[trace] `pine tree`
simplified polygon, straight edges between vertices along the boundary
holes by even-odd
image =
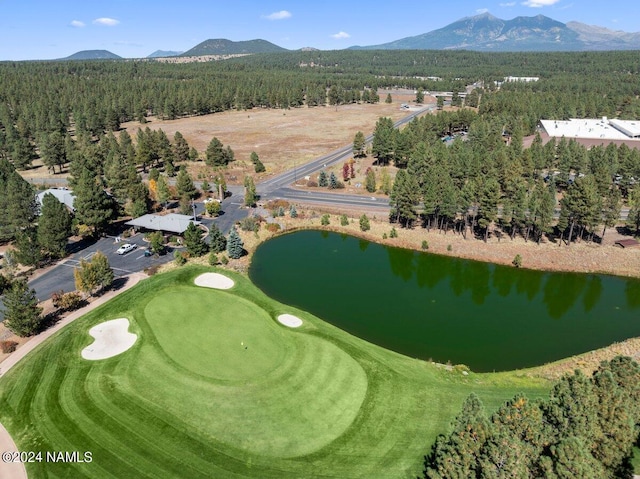
[[[366,140],[365,136],[362,131],[358,131],[355,135],[353,143],[353,147],[352,149],[354,157],[359,158],[366,156],[365,150],[366,144]]]
[[[419,189],[415,177],[409,176],[406,170],[399,170],[396,177],[390,197],[390,204],[391,208],[390,217],[391,220],[399,223],[404,227],[411,227],[414,221],[417,217],[416,207],[419,199]]]
[[[225,154],[222,142],[218,138],[214,137],[210,142],[206,150],[206,157],[205,161],[208,166],[226,166],[225,158]]]
[[[14,238],[16,233],[32,224],[36,216],[37,206],[33,187],[18,174],[12,164],[6,159],[0,158],[0,242],[8,241]]]
[[[466,479],[476,477],[479,470],[478,460],[480,455],[481,449],[489,434],[490,428],[482,402],[474,392],[464,402],[461,412],[456,418],[453,424],[453,429],[448,437],[442,435],[438,437],[430,455],[425,460],[425,478],[434,479]]]
[[[244,198],[244,202],[245,206],[251,207],[255,206],[257,201],[257,197],[256,188],[252,177],[246,176],[244,181],[245,193]]]
[[[160,175],[157,182],[157,199],[159,203],[166,207],[166,203],[170,198],[170,191],[166,179],[163,175]]]
[[[225,251],[227,244],[227,240],[218,228],[214,222],[209,228],[210,232],[209,233],[210,243],[209,241],[210,250],[215,253],[219,253]]]
[[[296,209],[294,205],[291,205],[289,209],[289,213],[291,218],[297,218],[298,216],[297,210]]]
[[[386,165],[394,158],[395,130],[394,131],[393,121],[389,118],[383,117],[377,121],[373,135],[372,151],[373,155],[377,160],[379,164]]]
[[[176,180],[176,186],[178,194],[181,198],[185,198],[192,199],[197,195],[197,190],[190,175],[188,173],[184,167],[181,167],[178,173]]]
[[[244,251],[243,247],[244,245],[235,227],[233,227],[230,233],[229,238],[227,242],[227,251],[230,258],[234,259],[238,259],[243,255]]]
[[[84,224],[92,228],[94,233],[101,231],[106,226],[113,215],[113,203],[110,197],[105,193],[102,181],[99,177],[92,175],[90,171],[86,171],[82,173],[74,190],[76,197],[74,204],[76,211],[76,217],[81,224]]]
[[[328,188],[331,189],[337,189],[338,187],[338,181],[336,175],[335,176],[334,172],[331,172],[329,179]]]
[[[323,170],[319,173],[318,182],[318,186],[323,187],[327,187],[328,185],[328,180],[326,172]]]
[[[3,301],[5,307],[4,318],[4,325],[19,336],[23,337],[33,335],[40,331],[43,323],[42,312],[42,308],[37,306],[38,301],[36,297],[35,290],[29,288],[26,279],[21,278],[13,281],[10,288],[5,291]]]
[[[54,195],[48,193],[43,196],[43,203],[41,209],[41,215],[38,222],[37,233],[38,244],[51,258],[62,258],[66,253],[66,247],[68,239],[72,235],[71,222],[71,217],[66,207],[56,199]]]
[[[190,148],[188,143],[181,133],[177,130],[174,136],[173,152],[176,160],[180,162],[188,161]]]
[[[183,235],[185,243],[187,250],[192,256],[199,257],[205,254],[208,250],[208,246],[205,242],[202,235],[202,230],[196,226],[193,222],[190,222],[188,226]]]
[[[35,227],[29,227],[16,233],[14,247],[16,249],[12,250],[13,256],[18,263],[27,266],[39,266],[42,258],[41,248],[37,238],[37,231]]]

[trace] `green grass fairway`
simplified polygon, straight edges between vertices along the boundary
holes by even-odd
[[[422,459],[438,433],[444,432],[468,393],[475,390],[491,409],[520,391],[534,397],[547,394],[549,385],[514,373],[465,375],[382,349],[347,334],[305,312],[281,304],[266,297],[243,276],[223,271],[237,283],[232,290],[223,291],[193,286],[193,279],[208,268],[191,267],[152,277],[60,331],[0,379],[0,418],[22,451],[91,451],[94,461],[80,464],[27,463],[28,477],[111,478],[414,478],[422,471]],[[124,354],[102,361],[83,361],[79,352],[93,340],[87,331],[98,322],[126,316],[139,340]],[[293,313],[305,322],[300,328],[291,329],[276,322],[281,313]]]

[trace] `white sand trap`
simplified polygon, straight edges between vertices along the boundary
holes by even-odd
[[[221,274],[217,273],[204,273],[195,278],[194,283],[198,286],[213,288],[218,289],[231,289],[234,285],[234,281],[231,279]]]
[[[277,319],[280,323],[284,325],[292,328],[296,328],[302,325],[303,321],[299,318],[295,316],[288,314],[282,314],[277,317]]]
[[[127,318],[120,318],[101,323],[93,327],[89,330],[89,334],[95,339],[94,342],[82,350],[82,358],[89,360],[97,360],[106,359],[121,354],[133,346],[137,339],[137,335],[128,332],[129,322]]]

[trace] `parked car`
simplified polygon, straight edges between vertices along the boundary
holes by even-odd
[[[119,255],[124,255],[137,248],[137,244],[131,244],[127,243],[120,246],[116,252]]]
[[[205,204],[215,201],[216,202],[221,203],[221,200],[214,198],[207,198],[202,202]]]

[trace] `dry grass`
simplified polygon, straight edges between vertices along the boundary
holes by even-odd
[[[211,139],[216,136],[225,146],[229,146],[234,150],[236,161],[228,171],[229,176],[235,176],[241,181],[245,174],[255,174],[249,157],[254,150],[266,167],[267,172],[256,176],[258,180],[303,164],[352,142],[356,132],[371,133],[380,117],[388,117],[396,121],[408,114],[400,108],[400,104],[411,101],[410,93],[392,96],[393,103],[385,104],[386,92],[380,91],[381,102],[377,104],[352,104],[336,107],[304,107],[286,110],[278,109],[257,109],[245,111],[232,111],[175,120],[160,120],[152,117],[148,124],[142,125],[136,121],[121,125],[135,138],[138,128],[162,129],[171,140],[176,131],[180,131],[187,141],[200,152],[202,158]],[[206,174],[207,169],[202,165],[188,165],[194,177]]]

